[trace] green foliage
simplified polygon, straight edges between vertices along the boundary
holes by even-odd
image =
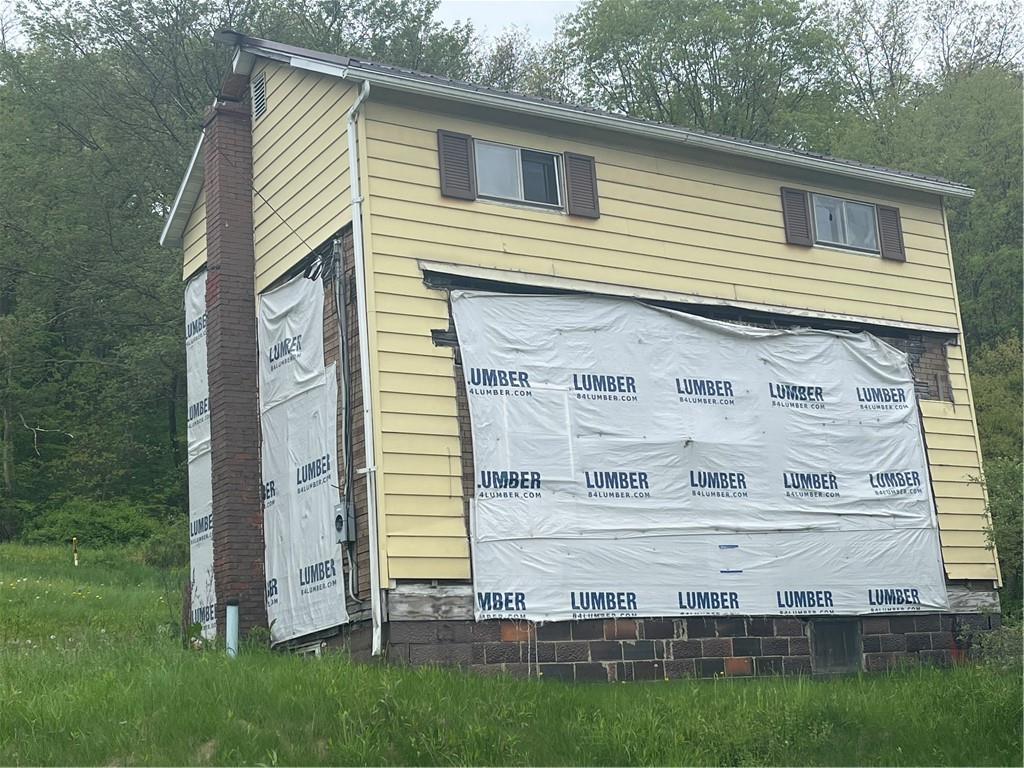
[[[1024,434],[1022,427],[1022,404],[1021,397],[1024,386],[1022,348],[1020,337],[1013,335],[999,342],[986,345],[976,350],[971,360],[971,375],[979,429],[982,435],[982,447],[986,463],[1002,458],[1020,461]]]
[[[155,532],[146,539],[141,548],[142,561],[146,564],[155,568],[166,569],[182,568],[189,564],[189,542],[188,519],[183,514],[169,519],[160,521]]]
[[[1022,626],[1018,618],[1014,624],[1005,624],[996,630],[976,632],[970,639],[972,659],[983,665],[993,667],[1015,673],[1020,677],[1022,670],[1022,647],[1024,647],[1024,635],[1022,635]]]
[[[74,569],[64,549],[8,545],[0,546],[0,764],[36,764],[534,765],[1015,765],[1021,763],[1021,676],[995,666],[911,670],[899,673],[832,680],[784,679],[692,681],[614,686],[481,677],[454,671],[351,663],[343,653],[308,659],[246,645],[234,660],[219,651],[184,651],[166,627],[167,604],[176,597],[164,588],[164,573],[135,563],[124,551],[84,552],[82,567]]]
[[[837,41],[812,6],[787,0],[590,0],[568,18],[563,31],[579,77],[584,100],[613,111],[744,138],[817,148],[827,148],[837,84],[833,64]]]
[[[70,498],[65,501],[48,507],[32,521],[24,538],[29,543],[70,543],[73,537],[77,537],[81,547],[98,548],[141,542],[156,534],[160,524],[137,505],[125,500],[103,502],[80,498]],[[186,543],[188,532],[182,532]]]
[[[997,548],[1004,584],[1002,599],[1004,612],[1020,615],[1022,596],[1022,531],[1024,527],[1024,493],[1022,489],[1022,471],[1024,467],[1019,458],[996,458],[986,462],[984,479],[989,499],[989,511],[993,523],[988,533],[990,544]]]

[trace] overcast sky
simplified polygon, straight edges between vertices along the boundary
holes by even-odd
[[[573,10],[578,4],[578,0],[441,0],[436,17],[445,22],[469,19],[480,36],[486,39],[498,34],[504,27],[514,25],[529,30],[532,36],[539,41],[550,41],[554,31],[556,18]]]

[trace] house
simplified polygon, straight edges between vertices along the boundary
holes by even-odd
[[[243,630],[270,622],[276,643],[302,649],[345,642],[355,653],[414,663],[451,663],[582,680],[886,668],[908,658],[949,662],[961,630],[998,624],[998,560],[987,542],[981,459],[943,200],[973,191],[946,180],[632,119],[224,32],[235,53],[166,222],[161,243],[183,249],[189,357],[193,615],[211,633],[223,628],[225,601],[238,599]],[[608,426],[573,430],[595,401],[619,409]],[[594,460],[564,462],[583,436]]]

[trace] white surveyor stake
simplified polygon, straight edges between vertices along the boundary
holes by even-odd
[[[261,296],[259,312],[261,429],[267,588],[267,608],[272,642],[277,643],[348,622],[340,550],[334,525],[335,509],[339,499],[337,447],[337,366],[323,366],[323,286],[317,281],[299,278]]]
[[[712,321],[619,299],[582,296],[538,296],[453,292],[452,299],[471,411],[476,491],[471,529],[476,617],[545,620],[600,617],[714,615],[815,615],[944,610],[948,608],[937,526],[913,380],[905,355],[869,334],[804,330],[768,330]]]
[[[215,609],[216,599],[213,565],[212,472],[210,438],[210,419],[207,362],[206,308],[206,273],[204,270],[189,281],[185,289],[185,332],[187,383],[187,444],[190,545],[191,622],[201,624],[203,637],[212,638],[216,633]]]

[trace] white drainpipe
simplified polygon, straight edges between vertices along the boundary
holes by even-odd
[[[371,364],[369,350],[365,253],[363,244],[362,197],[358,156],[357,123],[358,111],[370,93],[370,83],[364,79],[358,96],[349,111],[347,130],[353,237],[353,254],[356,277],[359,347],[364,429],[365,467],[366,480],[371,589],[372,655],[380,655],[382,648],[382,614],[378,543],[378,521],[374,429],[370,372]]]

